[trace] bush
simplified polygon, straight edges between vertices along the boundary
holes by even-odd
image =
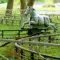
[[[8,1],[6,0],[1,0],[1,3],[6,3]]]

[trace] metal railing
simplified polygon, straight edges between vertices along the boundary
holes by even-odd
[[[23,38],[18,40],[15,40],[15,39],[0,39],[0,41],[5,41],[5,42],[14,42],[15,43],[15,45],[17,48],[20,49],[20,58],[23,59],[28,56],[25,56],[24,52],[27,52],[30,53],[29,59],[31,59],[31,60],[35,60],[36,57],[34,56],[35,54],[42,58],[43,57],[44,59],[47,60],[47,58],[57,59],[58,60],[60,59],[60,57],[59,56],[53,56],[49,54],[46,54],[46,53],[42,53],[40,51],[41,48],[40,47],[43,46],[44,47],[45,46],[45,48],[49,46],[50,47],[50,46],[54,46],[59,48],[60,47],[60,44],[55,44],[55,43],[46,43],[46,42],[41,42],[37,39],[38,41],[36,42],[36,41],[33,41],[33,38],[39,38],[44,36],[51,36],[52,35],[52,36],[54,35],[55,36],[55,35],[60,35],[60,33],[57,34],[48,34],[48,35],[36,35],[36,36],[32,36],[32,37],[26,37],[26,38]],[[29,46],[27,48],[23,46],[25,44]],[[36,60],[39,60],[40,58],[37,58]],[[27,41],[28,38],[30,39]],[[36,46],[35,48],[32,47]],[[39,46],[37,47],[37,46]],[[41,57],[41,56],[43,56]],[[25,56],[25,57],[24,57]]]
[[[28,17],[23,16],[19,14],[15,15],[13,15],[9,17],[9,16],[0,15],[0,24],[13,25],[20,25],[18,26],[22,25],[22,23],[28,20]],[[50,14],[44,14],[47,15],[51,18],[53,22],[58,24],[60,19],[60,15]],[[54,21],[58,20],[57,21],[57,22]]]
[[[40,56],[39,58],[36,59],[37,60],[40,59],[40,57],[42,58],[43,57],[44,59],[47,59],[48,58],[58,59],[59,60],[60,58],[59,56],[52,56],[53,55],[45,54],[45,53],[41,53],[40,51],[38,51],[40,49],[40,46],[43,46],[44,47],[44,46],[57,46],[57,47],[60,47],[60,44],[55,44],[55,43],[46,43],[46,42],[41,41],[42,36],[44,38],[45,37],[46,39],[42,39],[42,40],[45,40],[45,41],[52,41],[52,39],[50,39],[50,36],[55,36],[56,37],[56,36],[60,36],[60,33],[53,33],[53,34],[49,34],[47,32],[45,32],[45,35],[43,34],[43,35],[29,36],[29,37],[24,37],[24,38],[18,40],[12,39],[10,38],[10,39],[6,39],[6,38],[4,38],[4,34],[5,34],[5,32],[14,32],[15,31],[16,32],[18,37],[21,37],[21,33],[22,31],[28,31],[28,29],[22,29],[22,30],[0,30],[0,31],[2,38],[0,38],[0,41],[9,42],[10,43],[11,42],[15,43],[16,48],[20,49],[20,51],[21,53],[20,53],[20,57],[21,59],[25,59],[26,57],[27,59],[31,59],[31,60],[34,60],[35,59],[35,56],[34,55],[37,55]],[[24,52],[28,52],[30,54],[30,56],[28,56],[28,58],[27,58],[27,56],[25,56],[25,53]],[[29,45],[28,48],[25,48],[23,45],[25,44],[25,45]],[[34,39],[34,38],[37,38],[37,40]],[[32,47],[36,46],[35,48]],[[37,48],[37,45],[39,48]],[[46,37],[48,37],[48,39]],[[10,34],[10,33],[9,34]],[[47,33],[47,34],[46,33]],[[6,35],[5,35],[6,36]],[[9,36],[10,37],[10,36]],[[47,39],[47,40],[46,39]],[[55,39],[54,40],[55,40]],[[0,46],[1,47],[1,46]],[[41,56],[42,56],[42,57]]]
[[[34,56],[35,54],[39,55],[39,53],[41,58],[43,57],[44,58],[44,60],[47,60],[47,58],[52,58],[52,59],[56,59],[59,60],[60,58],[59,56],[53,56],[49,54],[46,54],[46,53],[42,53],[40,51],[41,48],[40,48],[42,46],[44,47],[45,46],[45,48],[47,48],[47,46],[55,46],[56,47],[57,46],[58,48],[60,47],[60,44],[55,44],[55,43],[46,43],[46,42],[40,42],[39,39],[38,39],[38,42],[37,41],[33,41],[33,39],[32,38],[40,38],[41,36],[33,36],[33,37],[28,37],[29,38],[29,41],[25,41],[25,40],[28,40],[24,38],[24,39],[20,40],[20,43],[19,42],[15,43],[16,47],[20,49],[22,49],[20,51],[22,51],[20,54],[22,55],[22,57],[20,55],[21,59],[24,59],[23,55],[24,56],[24,51],[26,51],[26,52],[30,52],[30,58],[31,60],[35,60],[35,57]],[[26,47],[22,46],[26,44],[26,46],[28,45],[29,47],[26,48]],[[36,47],[35,49],[33,48],[35,46]],[[52,35],[56,35],[56,34],[52,34]],[[42,38],[44,35],[42,35]],[[46,36],[49,36],[49,35],[46,35]],[[60,35],[59,33],[58,35]],[[37,60],[39,60],[38,58]],[[26,57],[26,56],[25,56]],[[42,57],[41,57],[42,56]],[[23,57],[23,58],[22,57]]]
[[[24,31],[28,32],[29,29],[33,29],[28,27],[28,28],[24,28],[24,29],[0,30],[0,38],[4,38],[5,37],[5,38],[9,38],[10,37],[10,38],[13,38],[17,36],[17,37],[20,37],[20,35],[22,35],[21,32]],[[48,29],[47,27],[41,28],[39,30],[42,30],[44,31],[47,30],[45,33],[47,34],[50,34],[50,32],[47,32],[48,30],[55,30],[52,27],[51,29]],[[40,32],[40,34],[44,34],[44,32]],[[24,36],[24,33],[23,33]],[[53,32],[54,33],[54,31]],[[52,35],[54,35],[52,34]],[[11,36],[13,36],[11,37]],[[27,34],[28,35],[28,34]],[[48,36],[48,35],[47,35]],[[6,37],[5,36],[6,36]],[[7,37],[8,36],[8,37]]]

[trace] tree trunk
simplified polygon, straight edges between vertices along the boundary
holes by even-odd
[[[25,10],[23,9],[26,9],[27,6],[33,6],[35,0],[29,0],[27,4],[26,5],[26,1],[24,0],[20,0],[21,4],[20,9],[21,9],[21,13],[24,13]]]
[[[35,0],[29,0],[27,4],[27,6],[33,6]]]
[[[24,11],[26,8],[26,1],[24,0],[20,0],[21,3],[19,4],[21,4],[20,9],[21,9],[21,13],[24,13]]]
[[[11,16],[12,14],[13,4],[14,0],[8,0],[7,6],[6,15],[7,16]]]

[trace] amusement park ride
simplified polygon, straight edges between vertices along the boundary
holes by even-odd
[[[60,57],[57,57],[57,56],[52,56],[47,54],[42,54],[42,53],[40,53],[40,45],[44,46],[45,45],[46,48],[47,46],[60,46],[60,44],[53,44],[53,43],[51,43],[51,41],[52,39],[55,40],[55,37],[53,39],[52,36],[57,36],[57,35],[60,35],[60,33],[56,33],[57,28],[54,23],[52,22],[52,19],[48,16],[47,15],[41,15],[36,12],[36,10],[32,6],[28,6],[24,14],[22,15],[25,16],[25,17],[29,15],[29,20],[26,21],[26,22],[24,22],[24,24],[22,25],[20,30],[15,30],[15,31],[18,31],[19,33],[18,33],[18,37],[16,37],[16,40],[14,40],[13,41],[9,39],[7,40],[6,39],[2,39],[2,41],[7,41],[8,43],[3,44],[2,46],[0,46],[0,47],[3,47],[10,43],[10,42],[15,42],[15,48],[16,48],[16,52],[18,52],[18,49],[20,49],[21,52],[20,53],[21,55],[20,57],[21,57],[21,60],[23,59],[24,56],[23,56],[24,54],[23,53],[24,51],[27,51],[31,53],[30,60],[34,60],[34,54],[36,54],[39,55],[39,57],[41,57],[43,60],[47,60],[47,58],[54,58],[54,59],[57,59],[60,60]],[[40,42],[41,41],[41,37],[48,37],[48,39],[49,41],[46,44],[45,42]],[[22,31],[25,31],[25,30],[27,31],[27,36],[24,36],[24,37],[20,37],[20,31],[22,32]],[[23,46],[25,44],[29,45],[29,48],[26,48]],[[51,34],[51,32],[49,30],[53,30],[53,34]],[[33,38],[37,38],[37,42],[35,40],[33,40]],[[32,47],[36,47],[36,49],[33,49]],[[28,27],[25,27],[25,25],[28,25]],[[4,32],[2,31],[2,33]],[[28,40],[28,38],[30,39]],[[28,58],[27,60],[29,60]],[[34,45],[36,45],[34,46]],[[37,45],[39,45],[37,46]],[[36,50],[36,49],[38,49]],[[7,59],[7,60],[9,60]],[[38,60],[40,60],[38,59]],[[26,40],[26,41],[25,40]]]
[[[22,29],[24,29],[24,27],[27,23],[28,27],[28,35],[32,34],[31,35],[37,34],[41,34],[43,29],[45,32],[50,29],[53,28],[54,31],[58,30],[57,29],[55,25],[54,26],[54,22],[53,24],[52,21],[50,17],[46,15],[41,15],[37,13],[35,9],[31,6],[28,6],[23,16],[29,16],[27,15],[31,16],[28,18],[30,19],[25,22],[24,23],[21,28]]]

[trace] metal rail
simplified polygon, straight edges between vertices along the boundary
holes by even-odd
[[[35,51],[33,51],[27,48],[28,49],[24,48],[24,47],[20,46],[22,44],[38,45],[39,46],[39,45],[42,45],[42,46],[57,46],[57,47],[60,47],[60,44],[54,44],[54,43],[44,43],[44,42],[20,41],[20,45],[18,43],[15,43],[15,45],[16,47],[24,51],[26,51],[29,52],[34,55],[35,54],[39,55],[39,54],[45,58],[53,58],[53,59],[57,59],[60,60],[60,57],[59,56],[53,56],[48,54],[40,53],[40,52],[39,53]],[[44,35],[39,35],[39,36],[32,36],[32,37],[29,37],[29,38],[43,37]],[[60,35],[60,34],[56,34],[56,35],[55,34],[52,34],[53,37],[55,35],[56,36],[56,35]],[[49,34],[45,36],[50,36],[51,34]],[[26,40],[25,38],[24,40]],[[28,37],[27,37],[28,38]],[[33,59],[32,60],[33,60]]]
[[[60,47],[60,44],[49,43],[39,42],[26,41],[23,41],[29,38],[31,38],[29,39],[34,38],[45,37],[49,36],[47,37],[52,36],[57,36],[58,35],[59,37],[60,33],[53,33],[55,34],[50,34],[42,35],[38,35],[25,37],[18,40],[12,39],[6,39],[0,38],[0,41],[9,42],[10,43],[11,42],[15,43],[15,45],[16,47],[28,52],[35,54],[38,54],[36,55],[40,54],[44,57],[57,59],[60,59],[60,57],[56,56],[52,56],[47,54],[40,53],[27,49],[18,45],[17,43],[24,44],[39,45],[46,46],[55,46]],[[20,31],[26,31],[27,29],[24,30],[24,29],[20,30],[12,30],[15,31],[19,31],[20,34]],[[11,30],[0,30],[1,31],[13,31]]]
[[[8,39],[0,39],[0,41],[9,42],[17,43],[15,42],[19,43],[20,41],[21,45],[23,43],[24,44],[28,44],[37,45],[48,46],[55,46],[60,47],[60,44],[50,43],[38,42],[26,41],[21,41],[26,39],[24,39],[24,38],[20,40]]]
[[[15,42],[15,46],[18,47],[18,48],[28,52],[35,53],[33,54],[38,54],[39,55],[40,54],[45,57],[53,58],[56,59],[60,59],[60,57],[58,56],[54,56],[47,54],[39,53],[35,51],[30,50],[20,46],[16,43]],[[28,42],[28,44],[29,44],[29,43]]]
[[[28,31],[29,29],[33,29],[31,28],[24,28],[24,29],[12,30],[0,30],[1,34],[0,32],[1,35],[0,35],[3,39],[4,37],[4,33],[7,32],[17,32],[17,36],[20,37],[20,32],[23,31]],[[46,28],[39,28],[39,30],[47,30],[49,28],[44,27]],[[52,30],[54,29],[49,29]],[[34,29],[35,29],[35,28],[34,27]]]
[[[60,35],[60,33],[55,33],[57,34],[52,34],[42,35],[30,36],[31,37],[22,38],[18,40],[12,39],[6,39],[0,38],[0,41],[8,42],[12,42],[17,43],[15,42],[19,43],[20,41],[20,43],[29,44],[33,44],[42,45],[55,46],[60,46],[60,44],[49,43],[39,42],[26,41],[23,40],[26,40],[28,38],[37,38],[47,36],[51,36],[52,35],[53,36]]]
[[[22,38],[18,40],[12,39],[6,39],[0,38],[0,41],[5,41],[7,43],[2,44],[0,47],[4,47],[5,46],[11,42],[15,42],[13,43],[17,42],[18,44],[18,42],[26,44],[30,43],[28,44],[38,44],[39,46],[39,44],[43,45],[45,43],[39,42],[35,42],[27,41],[23,41],[21,40],[25,40],[29,38],[36,38],[45,37],[49,36],[47,37],[52,36],[60,35],[60,33],[54,33],[56,34],[52,34],[42,35],[38,35],[32,36],[22,37]],[[49,45],[49,44],[45,44],[45,45]],[[50,44],[50,45],[54,45],[52,44]],[[48,40],[49,42],[49,39]],[[51,40],[52,40],[52,39],[51,38]]]
[[[6,39],[0,38],[0,41],[8,42],[12,42],[16,44],[15,45],[16,47],[28,52],[35,54],[38,54],[36,55],[40,54],[45,57],[49,58],[60,59],[60,57],[56,56],[53,56],[46,54],[39,53],[25,48],[18,45],[17,43],[24,44],[39,45],[46,46],[55,46],[60,47],[60,44],[50,43],[38,42],[27,41],[23,41],[26,40],[28,38],[32,39],[30,38],[36,38],[48,36],[53,36],[60,35],[60,33],[54,33],[56,34],[51,34],[43,35],[39,35],[31,36],[19,39],[20,40],[10,39]]]
[[[60,57],[58,56],[54,56],[47,54],[39,53],[35,51],[30,50],[20,46],[16,43],[18,43],[23,44],[21,43],[26,44],[36,45],[49,46],[55,46],[60,47],[60,44],[49,43],[39,42],[26,41],[23,41],[27,38],[23,38],[18,40],[12,39],[0,39],[0,41],[13,42],[15,43],[15,46],[25,51],[35,54],[39,55],[40,54],[45,57],[48,58],[60,59]],[[34,38],[36,36],[31,36],[33,37],[28,37],[30,38]],[[38,37],[37,35],[36,37]]]

